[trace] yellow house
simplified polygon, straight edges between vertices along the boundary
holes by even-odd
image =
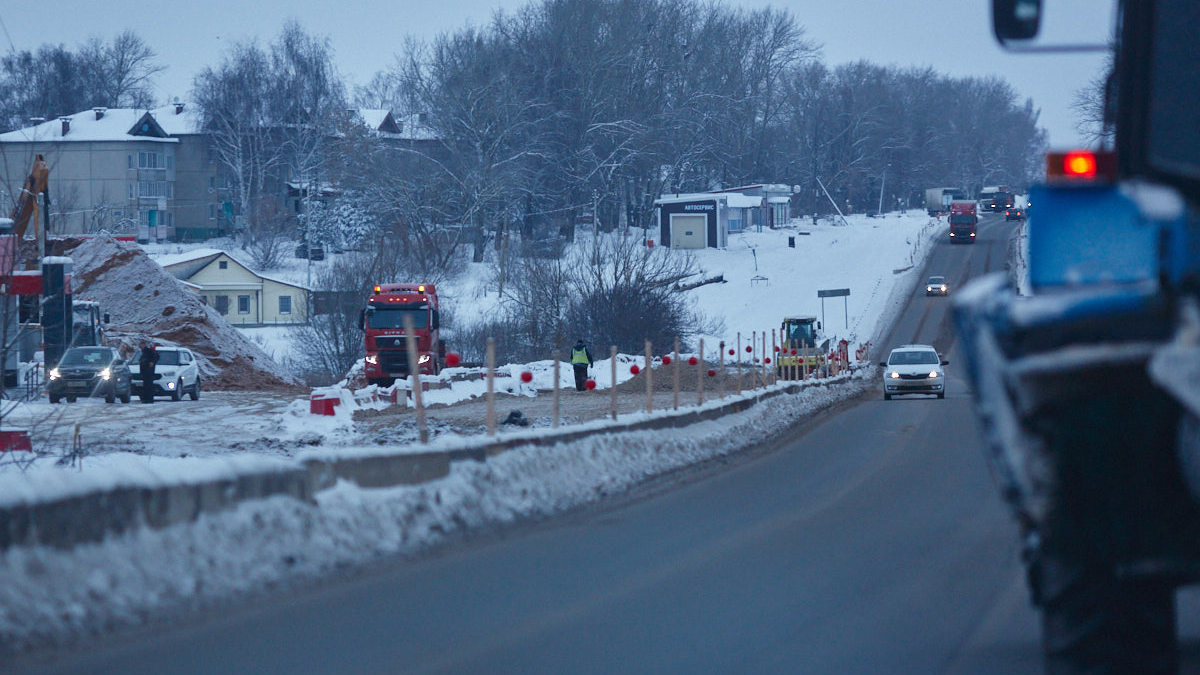
[[[164,265],[164,269],[189,286],[207,304],[215,308],[233,325],[250,327],[257,326],[299,324],[307,323],[310,291],[299,285],[258,274],[225,252],[209,252],[196,258]]]

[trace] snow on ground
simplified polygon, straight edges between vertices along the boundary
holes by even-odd
[[[847,336],[853,344],[866,341],[885,324],[915,283],[913,279],[934,234],[941,232],[941,224],[917,211],[885,218],[850,217],[848,226],[792,224],[789,228],[733,235],[728,251],[708,250],[696,254],[708,275],[723,274],[728,283],[704,286],[694,291],[703,310],[725,319],[726,333],[707,337],[706,354],[711,362],[717,358],[717,339],[735,343],[739,330],[748,344],[751,331],[776,328],[784,315],[821,314],[816,291],[823,288],[849,288],[849,324],[845,323],[841,298],[826,299],[826,334]],[[331,446],[374,445],[384,438],[407,439],[406,433],[379,435],[379,425],[358,424],[351,418],[358,406],[350,396],[334,421],[309,415],[307,397],[285,393],[204,392],[201,401],[161,402],[150,408],[137,405],[107,405],[92,399],[55,407],[43,401],[5,405],[5,423],[31,429],[35,447],[41,454],[30,462],[0,457],[0,475],[55,470],[55,461],[71,446],[77,426],[89,457],[82,462],[83,471],[106,471],[93,457],[126,452],[147,461],[250,452],[288,457],[314,445]],[[552,387],[553,361],[541,361],[527,364],[503,364],[497,368],[498,407],[513,408],[507,401],[547,394]],[[427,406],[450,405],[483,397],[486,387],[480,368],[449,368],[439,378],[447,387],[423,393]],[[442,287],[469,315],[495,303],[495,298],[466,300],[457,289],[471,287],[471,276],[482,278],[484,265],[474,265],[464,281]],[[277,358],[291,347],[286,335],[275,329],[249,329],[251,339]],[[630,365],[646,368],[642,355],[619,355],[616,372],[618,384],[631,378]],[[613,386],[611,362],[602,358],[591,371],[600,391]],[[189,255],[199,247],[146,246],[156,257]],[[566,401],[562,419],[591,420],[595,414],[573,414],[569,406],[582,404],[573,399]],[[562,363],[558,379],[563,388],[573,387],[572,368]],[[530,384],[519,381],[523,371],[532,375]],[[787,237],[795,237],[796,248],[787,247]],[[186,312],[207,310],[197,304]],[[411,419],[395,423],[412,425]]]
[[[153,621],[157,614],[200,608],[240,595],[307,579],[398,554],[412,554],[431,548],[465,529],[499,526],[534,517],[544,517],[598,501],[671,470],[739,452],[766,441],[779,429],[840,400],[854,396],[875,382],[861,379],[851,384],[808,389],[798,394],[778,396],[741,413],[666,433],[651,431],[601,435],[549,447],[525,447],[490,458],[486,463],[455,462],[448,477],[418,486],[368,490],[344,483],[318,494],[316,506],[283,497],[262,500],[160,531],[142,530],[64,551],[38,547],[11,549],[0,556],[0,650],[99,634],[114,627]]]
[[[345,565],[424,550],[463,528],[500,525],[589,503],[670,470],[753,447],[804,416],[874,385],[867,368],[847,383],[813,387],[795,395],[781,395],[739,414],[677,430],[613,433],[549,447],[526,447],[477,463],[455,463],[449,477],[419,486],[370,490],[344,484],[319,494],[316,506],[284,498],[263,500],[161,531],[140,531],[62,552],[38,547],[11,549],[0,556],[0,644],[53,641],[147,620],[155,610],[190,609],[276,583],[314,577]],[[418,446],[382,446],[365,436],[353,412],[383,404],[346,404],[332,417],[311,416],[306,397],[207,391],[198,402],[114,405],[88,400],[65,406],[28,402],[8,407],[5,420],[34,429],[35,448],[67,448],[77,423],[89,454],[75,467],[55,464],[57,453],[39,458],[0,455],[0,493],[22,501],[68,494],[82,485],[152,484],[228,470],[239,456],[252,452],[268,462],[314,455],[413,450]],[[850,288],[848,321],[844,321],[840,298],[825,301],[826,332],[862,342],[878,333],[913,287],[915,274],[941,225],[920,213],[879,219],[849,218],[849,226],[807,225],[734,235],[727,251],[706,250],[696,254],[708,275],[723,274],[729,283],[702,287],[694,292],[704,312],[725,319],[725,333],[705,337],[710,356],[717,340],[736,341],[736,333],[777,329],[783,315],[820,314],[819,288]],[[552,362],[501,365],[497,390],[518,398],[543,394],[552,382]],[[495,297],[477,294],[487,266],[474,264],[464,280],[441,287],[457,316],[482,316],[497,305]],[[447,369],[452,388],[425,392],[428,403],[449,403],[480,397],[484,386],[475,370]],[[631,378],[628,365],[644,366],[640,356],[620,356],[618,382]],[[612,386],[609,363],[599,362],[593,372],[601,388]],[[441,449],[472,443],[469,437],[453,435],[433,441]],[[183,247],[166,247],[156,255],[184,255]],[[563,366],[559,380],[568,385],[572,371]],[[534,374],[530,385],[519,382],[523,371]],[[539,428],[506,432],[539,435]],[[787,247],[788,236],[796,237],[796,249]]]

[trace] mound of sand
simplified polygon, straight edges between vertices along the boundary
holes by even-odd
[[[106,328],[109,343],[120,347],[129,355],[141,340],[148,338],[162,345],[173,344],[190,348],[197,356],[205,387],[220,390],[239,390],[290,389],[299,387],[300,382],[230,324],[214,309],[202,303],[198,295],[147,256],[138,245],[105,237],[63,240],[55,254],[70,256],[74,262],[72,289],[74,299],[99,301],[103,312],[110,314],[111,322]]]

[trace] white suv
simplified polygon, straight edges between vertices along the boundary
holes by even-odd
[[[945,398],[945,376],[942,366],[948,365],[949,361],[942,359],[934,347],[927,345],[903,345],[892,350],[887,361],[879,364],[884,368],[883,377],[883,398],[889,401],[894,395],[913,394],[936,394],[939,399]]]
[[[156,347],[159,359],[155,370],[156,378],[154,384],[153,396],[169,396],[172,401],[179,401],[185,392],[192,400],[198,400],[200,393],[201,383],[196,356],[186,347]],[[141,391],[140,369],[140,349],[128,361],[133,377],[135,395]]]

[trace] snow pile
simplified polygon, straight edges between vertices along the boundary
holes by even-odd
[[[161,344],[169,343],[188,347],[198,355],[200,368],[208,388],[228,390],[256,390],[297,386],[300,382],[230,324],[216,311],[201,302],[199,297],[147,256],[139,245],[106,237],[80,241],[68,240],[63,247],[74,262],[73,293],[76,298],[97,301],[114,322],[107,327],[110,342],[133,348],[142,338],[151,337]]]

